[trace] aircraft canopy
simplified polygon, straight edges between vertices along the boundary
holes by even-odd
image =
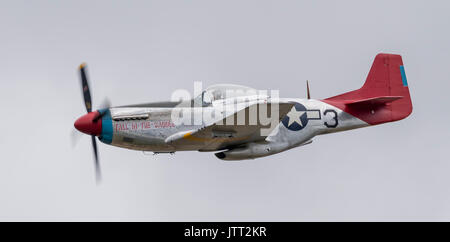
[[[258,93],[256,89],[244,86],[231,84],[218,84],[209,87],[202,92],[202,94],[195,98],[195,101],[201,102],[202,106],[206,106],[210,105],[214,101],[224,99],[239,97],[246,96],[257,95]]]

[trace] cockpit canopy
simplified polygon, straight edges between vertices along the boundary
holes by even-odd
[[[197,96],[194,100],[195,104],[203,106],[209,106],[213,102],[219,100],[247,96],[253,96],[258,94],[256,89],[244,86],[231,84],[218,84],[209,87],[203,91],[201,95]]]

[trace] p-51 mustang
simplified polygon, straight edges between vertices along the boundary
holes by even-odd
[[[348,130],[400,120],[406,118],[413,111],[404,67],[400,55],[388,54],[377,54],[363,87],[359,89],[322,100],[311,99],[308,86],[307,98],[281,98],[258,94],[255,89],[236,85],[216,85],[208,88],[195,98],[187,100],[143,104],[103,108],[92,112],[91,97],[88,84],[85,65],[80,66],[81,81],[87,113],[76,121],[74,125],[76,129],[86,134],[91,134],[98,180],[100,176],[100,170],[95,136],[103,143],[129,149],[159,153],[172,153],[178,151],[216,151],[215,156],[223,160],[235,160],[252,159],[272,155],[296,147],[311,143],[314,136]]]

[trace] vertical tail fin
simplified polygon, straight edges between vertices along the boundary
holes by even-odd
[[[337,107],[350,114],[372,125],[400,120],[406,118],[412,111],[412,106],[404,66],[400,55],[388,54],[378,54],[375,59],[368,75],[365,83],[360,89],[325,99],[324,102]]]

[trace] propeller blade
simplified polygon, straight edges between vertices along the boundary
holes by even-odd
[[[110,98],[105,97],[99,107],[99,109],[106,109],[111,107],[111,103],[109,99]]]
[[[79,67],[83,94],[85,106],[88,113],[92,112],[92,101],[86,71],[86,64],[82,63]],[[101,181],[101,171],[99,159],[98,154],[97,143],[96,138],[93,134],[91,137],[92,141],[92,145],[94,154],[94,161],[96,176],[96,181],[98,185]],[[110,107],[110,103],[108,99],[106,99],[102,104],[103,107],[108,108]],[[106,112],[100,112],[98,116],[94,118],[94,122],[95,122],[103,116]]]
[[[99,160],[98,156],[97,145],[95,136],[91,136],[92,140],[92,143],[94,154],[95,169],[96,173],[96,181],[98,185],[101,181],[101,172]]]
[[[82,86],[82,88],[84,99],[86,109],[88,113],[92,111],[92,104],[90,91],[87,78],[86,71],[86,64],[84,63],[82,64],[81,64],[79,68],[80,70],[80,74]]]
[[[75,147],[81,137],[82,133],[73,128],[72,127],[71,136],[71,143],[72,147]]]
[[[99,108],[99,113],[101,113],[92,120],[95,122],[96,122],[104,116],[107,112],[104,111],[104,109],[109,109],[111,107],[111,103],[108,98],[104,98],[104,99],[101,104]]]
[[[309,82],[308,79],[306,83],[307,85],[307,99],[310,99],[310,93]]]

